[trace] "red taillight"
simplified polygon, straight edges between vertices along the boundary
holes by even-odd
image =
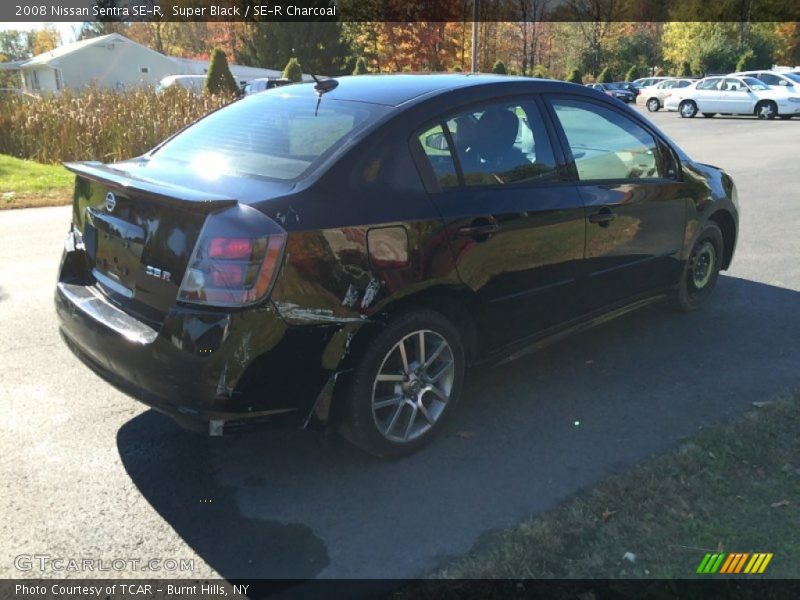
[[[251,256],[253,249],[253,240],[245,238],[228,238],[218,237],[210,239],[208,250],[208,255],[213,258],[230,259],[246,259]]]
[[[286,233],[273,221],[254,209],[244,206],[239,206],[229,211],[209,216],[199,238],[180,287],[178,299],[185,302],[222,306],[241,306],[259,302],[268,294],[277,274],[286,240]]]
[[[211,285],[215,287],[229,288],[233,286],[241,286],[244,281],[244,270],[242,265],[232,264],[216,263],[211,272]]]

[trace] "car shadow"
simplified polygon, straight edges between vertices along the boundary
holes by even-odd
[[[699,312],[682,316],[658,305],[635,312],[502,367],[471,372],[462,405],[435,441],[421,452],[405,459],[382,461],[363,454],[336,438],[303,431],[272,431],[212,439],[184,432],[152,410],[125,423],[116,439],[123,465],[142,494],[204,562],[225,578],[412,577],[424,574],[444,558],[468,551],[485,532],[510,526],[651,455],[671,447],[698,428],[735,418],[757,401],[798,388],[800,293],[794,291],[723,275],[711,303]]]

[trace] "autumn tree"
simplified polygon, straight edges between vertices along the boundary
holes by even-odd
[[[636,65],[632,65],[628,70],[625,76],[625,81],[631,82],[638,78],[639,73],[639,69]]]
[[[32,46],[32,53],[36,55],[51,51],[62,44],[62,39],[58,30],[51,24],[47,24],[37,31],[35,33]]]

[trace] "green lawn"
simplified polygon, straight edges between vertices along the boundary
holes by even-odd
[[[688,578],[717,579],[729,577],[800,578],[800,417],[800,393],[759,404],[737,422],[708,429],[685,440],[674,450],[645,461],[623,474],[610,477],[591,490],[584,491],[555,509],[496,535],[465,556],[451,560],[430,576],[437,578],[473,579],[576,578]],[[706,553],[760,553],[775,553],[763,575],[697,574],[697,570]],[[423,583],[398,597],[433,597],[441,588]],[[487,586],[485,597],[499,597],[502,586]],[[456,583],[452,596],[459,596]]]
[[[63,205],[70,203],[75,176],[59,165],[44,165],[32,161],[19,159],[6,155],[0,155],[0,209]]]

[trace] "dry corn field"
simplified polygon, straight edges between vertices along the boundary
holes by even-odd
[[[122,91],[90,89],[79,92],[64,92],[57,96],[50,95],[40,99],[13,98],[0,101],[0,153],[47,163],[83,160],[111,162],[140,155],[190,123],[233,100],[231,96],[195,94],[176,85],[158,94],[152,89],[135,89]]]

